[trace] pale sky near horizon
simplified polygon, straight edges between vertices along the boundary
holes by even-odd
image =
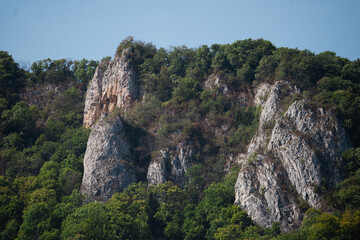
[[[136,40],[151,42],[158,47],[163,47],[167,49],[171,46],[185,45],[190,48],[195,48],[205,44],[210,45],[214,43],[231,43],[235,41],[250,38],[256,39],[261,38],[271,41],[276,47],[285,47],[305,49],[318,53],[328,50],[333,51],[339,56],[354,60],[360,57],[360,0],[203,0],[185,0],[181,1],[161,0],[126,0],[17,0],[0,0],[0,50],[8,51],[18,62],[31,62],[47,58],[56,59],[64,58],[79,59],[84,58],[98,60],[106,56],[113,56],[117,45],[127,36],[134,36]]]

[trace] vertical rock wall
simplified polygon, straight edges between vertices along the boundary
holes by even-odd
[[[161,150],[159,155],[152,159],[149,166],[147,176],[148,183],[155,185],[171,180],[176,184],[183,186],[185,183],[185,174],[187,170],[190,166],[194,164],[194,161],[196,150],[191,141],[184,140],[179,142],[174,150],[170,151],[169,149]]]
[[[258,89],[255,98],[255,105],[262,107],[259,128],[248,147],[246,160],[240,172],[235,188],[236,199],[235,203],[244,208],[255,221],[264,227],[269,227],[274,222],[280,222],[281,228],[285,231],[290,231],[300,226],[301,220],[301,214],[298,204],[302,201],[307,201],[311,207],[321,208],[322,196],[316,189],[324,183],[322,179],[326,179],[326,184],[337,184],[340,180],[339,167],[341,163],[341,152],[351,146],[344,130],[332,113],[321,108],[310,109],[304,100],[296,100],[287,107],[288,102],[281,101],[287,96],[289,100],[293,94],[299,94],[298,88],[290,86],[287,82],[280,81],[271,86],[263,83]]]
[[[89,196],[90,200],[99,200],[104,201],[111,197],[113,193],[123,191],[130,184],[136,181],[136,177],[132,170],[132,158],[130,148],[126,138],[123,124],[121,119],[117,116],[112,116],[108,114],[113,112],[117,107],[125,111],[131,107],[131,103],[139,98],[139,85],[135,73],[131,68],[129,59],[130,49],[125,49],[122,53],[122,55],[107,63],[105,62],[100,63],[88,88],[86,95],[84,114],[84,125],[91,128],[91,132],[88,140],[86,153],[84,159],[84,174],[82,184],[82,191]]]
[[[130,148],[123,130],[123,123],[119,117],[108,117],[103,114],[99,120],[93,127],[88,140],[86,152],[84,158],[84,172],[82,184],[82,192],[89,196],[90,200],[97,200],[104,201],[111,197],[113,193],[123,191],[130,184],[136,181],[136,178],[131,169],[132,160],[130,153]]]
[[[139,98],[139,84],[135,72],[131,67],[129,59],[129,49],[125,49],[120,57],[114,57],[116,58],[107,64],[105,63],[100,63],[96,70],[93,78],[87,90],[84,113],[84,125],[87,127],[92,127],[95,122],[103,112],[106,113],[114,111],[116,107],[120,108],[125,111],[131,107],[131,103]]]
[[[147,180],[149,184],[153,185],[157,185],[161,183],[165,183],[166,181],[166,174],[167,176],[166,166],[170,159],[170,155],[168,151],[169,150],[160,150],[160,152],[157,156],[152,159],[148,168],[147,176]]]

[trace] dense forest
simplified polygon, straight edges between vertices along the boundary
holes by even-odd
[[[139,77],[143,97],[130,112],[116,111],[125,121],[134,150],[132,154],[139,165],[148,165],[149,157],[161,148],[167,147],[168,141],[176,129],[181,129],[180,139],[191,139],[200,150],[195,157],[197,163],[186,170],[186,185],[180,186],[170,181],[156,186],[148,185],[143,169],[137,169],[140,182],[132,184],[123,192],[114,194],[107,202],[89,202],[80,190],[83,173],[83,160],[90,131],[83,127],[84,99],[87,86],[94,74],[96,67],[106,66],[111,58],[107,57],[100,62],[85,59],[78,61],[44,59],[33,63],[29,70],[21,69],[8,52],[0,51],[0,239],[356,239],[360,232],[360,59],[353,61],[338,56],[333,52],[314,53],[308,50],[304,50],[276,47],[270,42],[262,39],[239,40],[231,44],[215,44],[194,49],[183,46],[173,47],[168,50],[128,37],[120,43],[114,56],[119,56],[125,48],[130,49],[131,65]],[[236,100],[239,92],[250,91],[263,82],[273,83],[280,79],[300,88],[301,93],[284,100],[284,105],[296,99],[305,99],[310,107],[332,109],[345,128],[354,146],[343,153],[342,182],[334,186],[324,184],[318,188],[326,198],[322,209],[311,209],[305,202],[301,203],[304,214],[302,225],[297,231],[282,234],[278,222],[269,228],[263,228],[253,222],[246,212],[234,204],[234,187],[240,167],[235,164],[224,172],[225,154],[241,152],[249,143],[258,126],[260,109],[245,105]],[[47,84],[63,85],[70,84],[67,89],[52,99],[49,105],[41,109],[22,100],[21,96],[27,88]],[[212,138],[208,128],[198,122],[205,118],[212,127],[225,122],[229,124],[230,134],[225,137]],[[204,89],[203,85],[210,75],[220,74],[227,88],[220,90]],[[142,148],[142,143],[156,137],[156,145],[146,149]]]

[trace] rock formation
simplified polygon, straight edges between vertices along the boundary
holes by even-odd
[[[139,95],[139,84],[135,72],[132,68],[129,60],[130,50],[128,49],[124,49],[121,55],[108,63],[103,62],[98,65],[93,78],[87,90],[84,113],[84,125],[87,127],[92,127],[95,122],[104,111],[106,113],[114,111],[116,107],[120,108],[125,111],[129,109],[132,102],[138,99]]]
[[[172,157],[171,162],[172,167],[171,172],[172,181],[177,184],[182,185],[186,184],[185,183],[185,175],[187,168],[189,168],[193,163],[194,162],[195,150],[191,142],[192,141],[183,141],[178,144],[178,145],[176,150]]]
[[[82,191],[91,198],[89,200],[97,200],[104,201],[111,197],[113,193],[123,191],[130,184],[136,181],[136,177],[131,170],[131,165],[132,161],[130,153],[130,147],[127,141],[124,133],[122,120],[117,116],[106,116],[103,114],[99,121],[93,126],[88,140],[87,147],[84,158],[84,172],[82,184]]]
[[[179,185],[182,186],[185,184],[185,175],[186,171],[190,166],[194,164],[194,159],[196,151],[191,141],[181,141],[177,145],[176,149],[170,152],[169,149],[164,150],[160,150],[160,154],[151,160],[148,170],[147,175],[147,179],[149,184],[157,185],[166,181],[170,180]]]
[[[205,82],[204,81],[203,88],[206,90],[217,90],[221,93],[226,94],[229,92],[229,89],[222,75],[220,74],[211,74]]]
[[[125,111],[128,110],[132,102],[138,98],[139,94],[139,87],[135,73],[131,67],[129,59],[130,49],[125,49],[120,56],[109,62],[101,62],[97,68],[88,88],[86,95],[84,114],[84,126],[92,128],[88,141],[84,161],[84,174],[82,184],[82,191],[91,198],[89,200],[106,200],[111,197],[113,193],[123,191],[130,184],[136,181],[135,175],[131,169],[132,159],[129,145],[126,138],[122,121],[118,116],[107,116],[109,113],[114,111],[117,107]]]
[[[130,151],[130,147],[126,139],[121,119],[115,116],[103,117],[118,108],[127,111],[131,106],[132,102],[139,98],[139,85],[135,73],[131,68],[129,58],[129,49],[125,49],[121,55],[108,63],[104,62],[100,63],[97,69],[87,91],[86,96],[84,116],[84,125],[91,128],[91,132],[88,143],[84,161],[84,174],[82,186],[82,191],[88,195],[91,200],[106,200],[115,192],[121,191],[131,183],[135,181],[135,176],[131,170],[132,161]],[[182,185],[185,183],[185,174],[186,170],[192,163],[192,158],[196,154],[190,141],[181,141],[173,151],[163,150],[150,163],[147,174],[148,183],[156,185],[170,179],[177,184]],[[167,163],[169,166],[167,170]]]
[[[287,174],[281,163],[268,157],[259,156],[259,158],[255,161],[245,165],[240,172],[235,186],[236,194],[236,199],[235,203],[241,206],[249,215],[252,219],[254,221],[265,227],[269,227],[274,222],[280,222],[281,229],[286,230],[295,229],[299,227],[301,222],[300,211],[297,205],[297,196],[293,194],[293,190],[289,181],[288,180]]]
[[[166,182],[166,176],[167,174],[166,169],[166,165],[170,160],[170,156],[168,150],[160,150],[160,152],[156,157],[152,159],[150,164],[148,168],[147,176],[147,180],[149,184],[154,185],[158,185],[158,184]]]
[[[322,198],[320,193],[316,189],[322,185],[325,178],[328,183],[336,184],[340,181],[339,167],[341,160],[341,152],[350,146],[344,130],[335,117],[330,111],[322,108],[309,108],[304,100],[296,100],[287,108],[288,102],[281,101],[286,97],[296,96],[300,92],[296,87],[292,87],[286,82],[280,81],[271,86],[263,83],[257,90],[254,103],[263,109],[260,117],[259,129],[248,146],[247,156],[239,175],[235,188],[236,198],[235,203],[243,207],[253,219],[262,226],[269,227],[272,222],[280,222],[283,231],[289,231],[298,228],[301,222],[301,213],[297,203],[305,200],[313,207],[320,207]]]

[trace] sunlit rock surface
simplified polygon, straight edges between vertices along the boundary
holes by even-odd
[[[329,110],[308,106],[304,100],[294,100],[289,102],[295,94],[299,94],[299,90],[295,87],[290,86],[287,82],[279,81],[272,86],[265,84],[260,85],[257,90],[254,103],[262,108],[260,119],[259,128],[248,147],[247,160],[240,172],[235,188],[236,198],[235,203],[243,207],[254,220],[262,226],[269,227],[274,222],[279,222],[283,231],[290,231],[300,226],[302,213],[297,205],[302,201],[306,201],[312,207],[320,208],[322,200],[321,192],[317,191],[322,184],[337,184],[340,180],[341,152],[350,147],[350,143],[346,136],[345,131],[336,118]]]

